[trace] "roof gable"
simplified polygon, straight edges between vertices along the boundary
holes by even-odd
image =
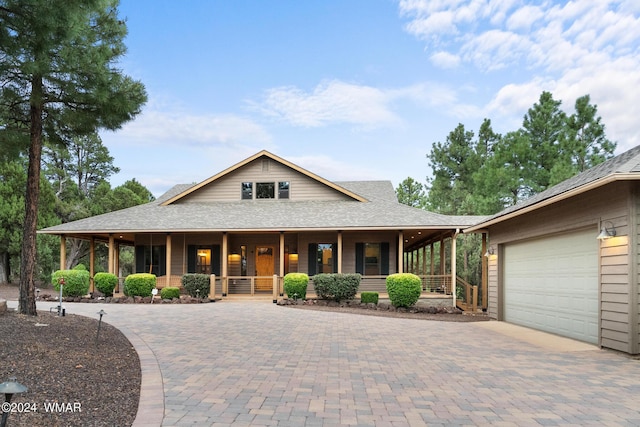
[[[336,183],[329,181],[267,151],[264,150],[226,169],[215,175],[176,194],[161,203],[166,206],[172,204],[206,200],[211,202],[211,197],[217,190],[221,190],[223,186],[227,186],[227,197],[223,194],[217,199],[227,201],[240,200],[240,184],[243,180],[242,176],[258,176],[255,171],[262,167],[258,164],[267,160],[267,165],[274,161],[273,166],[266,166],[281,173],[289,170],[289,176],[296,177],[300,182],[304,182],[303,187],[314,187],[319,194],[323,194],[320,198],[351,200],[366,202],[366,198]],[[263,180],[274,179],[266,175]],[[233,186],[231,192],[228,191],[229,186]],[[292,192],[297,191],[294,186]],[[307,198],[313,198],[307,194]],[[265,173],[269,173],[268,169]]]

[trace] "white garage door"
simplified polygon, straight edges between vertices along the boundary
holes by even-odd
[[[504,252],[504,312],[506,321],[593,343],[598,344],[598,242],[592,229],[524,242],[505,245]]]

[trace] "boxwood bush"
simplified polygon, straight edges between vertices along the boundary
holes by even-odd
[[[388,276],[386,280],[386,287],[391,304],[396,307],[411,307],[417,302],[420,296],[422,289],[421,279],[416,275],[409,273],[397,273]]]
[[[152,289],[156,287],[156,276],[148,273],[138,273],[129,275],[125,280],[124,287],[124,294],[127,296],[139,296],[146,297],[152,295]]]
[[[160,290],[160,295],[162,299],[169,299],[180,298],[180,289],[177,287],[165,287]]]
[[[369,304],[367,303],[377,304],[379,300],[379,293],[377,292],[376,292],[365,291],[361,292],[361,303],[362,303]]]
[[[284,276],[284,291],[290,299],[301,299],[305,300],[306,296],[307,288],[309,280],[309,276],[304,273],[289,273]]]
[[[95,273],[94,280],[94,284],[96,289],[106,296],[112,296],[115,288],[118,282],[118,278],[115,274],[103,272]]]
[[[63,290],[63,297],[74,297],[87,295],[90,284],[90,276],[88,271],[80,269],[74,269],[72,270],[61,270],[55,271],[52,275],[52,284],[57,293],[58,291],[59,293],[61,280],[64,279]]]
[[[361,278],[361,274],[318,274],[314,276],[314,288],[318,298],[339,301],[354,299],[360,284]]]
[[[198,297],[203,298],[208,296],[210,292],[210,276],[206,274],[184,274],[181,279],[182,285],[188,294],[192,297]]]

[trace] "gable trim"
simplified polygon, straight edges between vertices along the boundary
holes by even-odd
[[[472,226],[462,231],[465,233],[476,232],[480,230],[499,223],[556,203],[595,189],[608,184],[619,181],[631,181],[640,180],[640,174],[634,173],[619,173],[612,174],[600,179],[570,190],[560,194],[513,211],[503,215],[500,215],[489,220]]]
[[[254,155],[195,185],[167,200],[159,204],[162,206],[170,205],[186,196],[242,167],[259,158],[265,156],[302,174],[335,190],[357,201],[363,202],[367,202],[367,199],[317,175],[269,152],[264,149]]]

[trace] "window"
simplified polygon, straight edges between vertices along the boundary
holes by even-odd
[[[289,197],[289,187],[290,183],[287,181],[285,182],[279,182],[278,185],[278,198],[281,199],[288,199]]]
[[[196,268],[196,272],[202,274],[211,274],[211,249],[197,249]]]
[[[258,182],[256,185],[256,199],[275,199],[275,182],[266,183],[262,183]]]
[[[322,243],[317,245],[317,273],[334,273],[333,244]]]
[[[253,198],[253,183],[249,182],[243,182],[242,185],[242,199],[245,200],[252,200]]]
[[[241,249],[241,266],[240,264],[241,270],[241,276],[246,276],[247,274],[247,246],[242,244]]]
[[[380,275],[389,275],[389,270],[390,248],[389,242],[381,242],[379,243],[356,243],[355,252],[356,272],[365,275],[377,276]]]
[[[380,243],[364,243],[365,262],[364,275],[381,275],[380,250]]]
[[[166,265],[166,246],[162,245],[157,245],[151,246],[145,245],[136,246],[135,260],[136,264],[136,273],[151,273],[157,276],[161,276],[165,275]]]
[[[241,199],[244,200],[263,199],[276,199],[276,187],[277,189],[277,199],[289,199],[290,187],[290,181],[282,181],[280,182],[259,182],[255,183],[249,182],[243,182],[241,186]]]

